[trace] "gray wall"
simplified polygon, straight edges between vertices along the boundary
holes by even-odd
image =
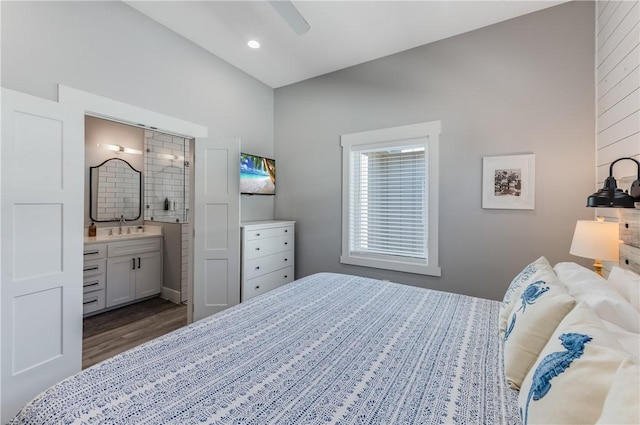
[[[57,83],[62,84],[207,126],[210,136],[223,138],[238,137],[242,140],[242,151],[273,157],[273,89],[265,85],[120,2],[2,2],[1,29],[1,82],[4,87],[53,100],[57,100]],[[254,197],[246,207],[242,200],[242,219],[269,219],[273,217],[273,197]]]
[[[570,260],[590,264],[568,254],[576,219],[592,218],[594,213],[583,206],[594,188],[594,3],[572,2],[303,82],[275,90],[275,153],[278,160],[278,191],[275,217],[296,220],[296,277],[324,270],[382,278],[404,283],[500,300],[512,277],[527,264],[543,254],[553,263]],[[442,278],[436,278],[339,264],[341,245],[341,134],[441,119],[442,125],[440,156],[440,251]],[[481,165],[483,156],[532,152],[536,155],[536,203],[534,211],[481,209]]]

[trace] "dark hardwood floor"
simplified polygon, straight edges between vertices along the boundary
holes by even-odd
[[[158,298],[152,299],[86,318],[83,322],[83,356],[82,365],[83,369],[93,365],[101,361],[187,324],[187,310],[186,305],[180,305]]]

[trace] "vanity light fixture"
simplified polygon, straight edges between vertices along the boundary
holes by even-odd
[[[261,48],[260,47],[260,43],[256,40],[249,40],[247,44],[250,48],[255,49]]]
[[[171,161],[182,161],[185,159],[184,156],[182,156],[171,154],[159,154],[161,153],[157,154],[157,157],[163,159],[167,159]]]
[[[140,155],[142,154],[142,151],[135,149],[129,148],[119,145],[101,144],[97,144],[97,146],[103,149],[116,152],[117,153],[127,153],[131,154]]]
[[[640,162],[633,158],[627,157],[623,157],[611,162],[609,169],[609,177],[605,180],[603,188],[589,196],[587,200],[587,206],[600,208],[604,207],[621,208],[634,208],[636,202],[640,202]],[[634,162],[637,167],[637,179],[632,183],[628,192],[618,188],[615,178],[613,176],[613,165],[622,160],[629,160]]]

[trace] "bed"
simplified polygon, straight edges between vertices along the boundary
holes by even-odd
[[[296,281],[102,362],[55,385],[27,404],[10,423],[15,424],[313,424],[327,423],[346,424],[519,424],[518,393],[509,388],[505,380],[500,336],[496,330],[500,307],[499,302],[348,275],[320,273]]]

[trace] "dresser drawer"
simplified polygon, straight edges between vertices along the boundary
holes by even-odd
[[[92,244],[84,246],[84,260],[102,259],[106,257],[106,244]]]
[[[87,314],[95,312],[106,308],[105,297],[105,293],[104,289],[102,290],[94,291],[83,294],[83,314]]]
[[[245,231],[245,235],[246,241],[268,238],[293,234],[293,225],[286,226],[278,227],[263,229],[253,229]]]
[[[281,236],[247,241],[245,245],[245,260],[249,260],[268,255],[289,250],[293,248],[293,234],[289,234]]]
[[[96,260],[85,260],[83,266],[83,277],[85,278],[96,275],[105,273],[106,267],[106,259],[98,259]]]
[[[83,279],[83,293],[86,293],[102,289],[105,289],[105,273],[94,276],[90,276]]]
[[[246,280],[243,289],[243,300],[246,300],[266,292],[293,281],[293,266],[285,268],[251,279]]]
[[[270,255],[246,261],[244,264],[243,274],[245,279],[251,279],[289,266],[293,264],[293,258],[294,252],[291,250]]]

